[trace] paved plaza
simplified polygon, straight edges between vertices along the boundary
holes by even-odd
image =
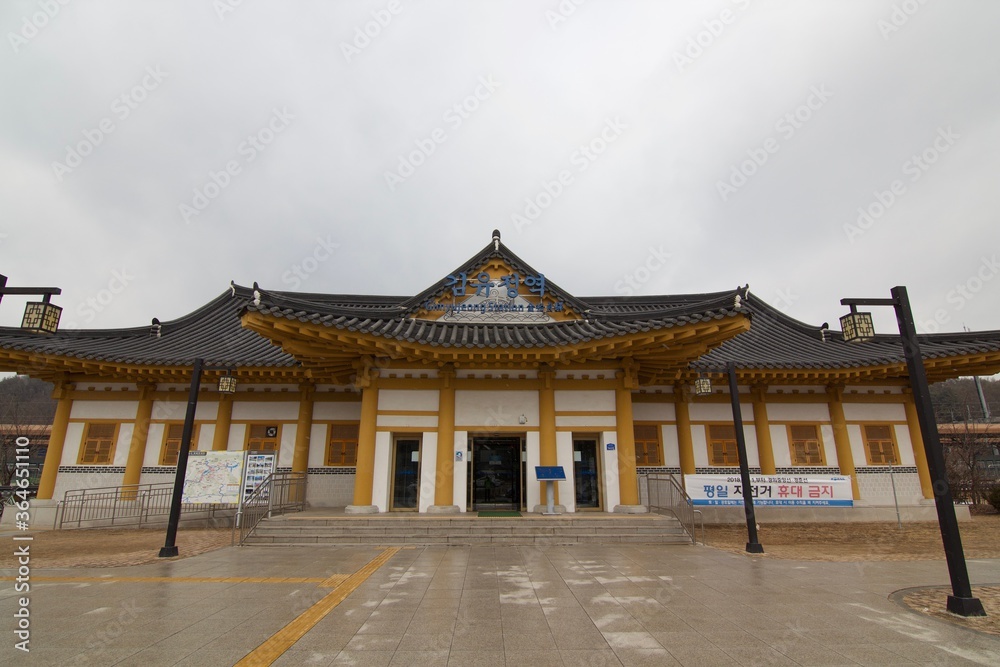
[[[30,577],[30,654],[15,649],[15,612],[20,607],[11,570],[1,571],[2,639],[0,665],[135,665],[144,667],[240,665],[588,665],[726,666],[739,665],[1000,665],[1000,640],[907,611],[888,598],[899,589],[948,583],[944,562],[815,563],[740,556],[701,546],[613,546],[555,547],[260,547],[226,548],[185,559],[140,566],[98,569],[32,569]],[[1000,583],[1000,559],[969,562],[974,584]]]

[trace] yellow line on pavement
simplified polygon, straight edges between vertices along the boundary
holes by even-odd
[[[399,551],[399,547],[392,547],[384,550],[355,573],[351,575],[327,595],[276,633],[237,663],[234,667],[265,667],[269,666],[345,599],[375,572]]]
[[[312,583],[329,586],[336,585],[327,582],[339,582],[346,578],[350,575],[332,575],[327,578],[288,577],[284,578],[278,577],[117,577],[73,576],[60,577],[52,576],[33,576],[31,581],[42,582],[73,583],[229,583],[233,584],[244,583],[286,584],[299,583]],[[15,577],[0,577],[0,581],[14,581]]]

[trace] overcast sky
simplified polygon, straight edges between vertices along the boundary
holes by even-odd
[[[237,283],[313,292],[416,295],[487,244],[495,227],[509,247],[549,279],[577,296],[711,292],[749,283],[752,294],[811,324],[838,323],[841,297],[886,297],[894,284],[908,285],[920,331],[1000,328],[1000,40],[1000,3],[991,0],[713,1],[274,2],[244,0],[133,2],[4,1],[0,7],[0,261],[11,286],[61,286],[64,328],[140,326],[185,315]],[[0,306],[0,325],[19,325],[24,299],[7,297]],[[879,330],[896,332],[892,312],[876,312]]]

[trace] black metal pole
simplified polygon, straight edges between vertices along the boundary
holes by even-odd
[[[748,541],[745,548],[748,553],[764,553],[764,550],[758,538],[747,452],[743,429],[743,423],[736,377],[735,362],[727,362],[727,370],[734,425],[740,468],[743,500],[748,532]]]
[[[936,507],[953,593],[947,600],[947,608],[950,612],[964,616],[986,616],[980,599],[973,597],[958,524],[931,400],[925,371],[906,288],[898,285],[891,290],[917,413],[933,488]]]
[[[165,543],[159,552],[159,557],[174,557],[180,554],[175,544],[181,510],[181,503],[187,463],[192,435],[200,385],[200,380],[204,361],[197,358],[194,363],[187,407],[182,433],[182,440],[178,455],[177,466]]]

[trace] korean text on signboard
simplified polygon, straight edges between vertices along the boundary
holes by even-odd
[[[853,496],[850,476],[841,476],[751,475],[751,496],[756,506],[812,506],[853,507]],[[685,475],[686,490],[694,505],[722,506],[743,504],[744,491],[741,478],[736,475]]]

